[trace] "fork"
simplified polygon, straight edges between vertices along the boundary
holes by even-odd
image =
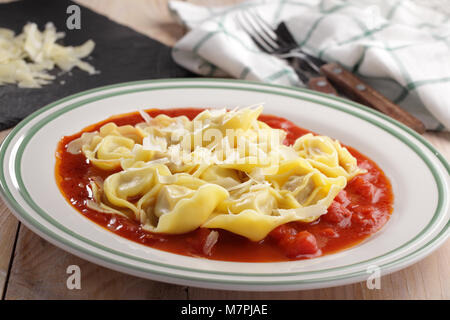
[[[235,18],[239,27],[246,32],[259,49],[268,54],[276,56],[282,59],[287,59],[292,66],[302,82],[310,89],[333,95],[337,95],[337,91],[325,76],[321,75],[320,69],[314,61],[315,58],[305,52],[294,43],[289,42],[278,36],[268,23],[263,20],[257,13],[247,15],[243,12],[240,20],[238,14]]]
[[[264,52],[288,60],[294,68],[299,77],[310,89],[322,92],[336,95],[335,85],[348,98],[375,109],[406,125],[421,134],[425,133],[425,126],[421,121],[385,97],[380,93],[365,83],[355,75],[336,63],[328,63],[305,52],[297,43],[283,23],[275,30],[256,13],[246,11],[239,15],[235,15],[236,22],[241,29],[246,32],[255,44]]]

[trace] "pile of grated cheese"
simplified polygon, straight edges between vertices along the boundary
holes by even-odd
[[[63,46],[57,43],[58,40],[64,38],[65,34],[57,31],[53,23],[50,22],[45,25],[45,29],[41,32],[35,23],[26,23],[21,34],[16,36],[12,30],[0,28],[0,85],[11,84],[18,84],[19,87],[28,88],[38,88],[49,83],[56,78],[48,72],[56,67],[66,72],[72,70],[75,66],[87,72],[91,75],[97,73],[94,67],[81,59],[89,56],[94,49],[95,45],[94,41],[90,40],[79,46],[74,47],[70,46]]]

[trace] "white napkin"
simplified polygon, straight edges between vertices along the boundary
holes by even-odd
[[[236,21],[236,15],[242,15],[242,11],[256,12],[275,28],[283,20],[300,45],[307,51],[327,61],[336,61],[359,76],[387,97],[422,120],[429,130],[450,129],[450,1],[406,0],[346,0],[253,0],[226,7],[203,7],[177,1],[169,1],[169,8],[190,30],[174,47],[172,54],[176,62],[194,72],[204,76],[229,77],[295,86],[303,86],[293,69],[284,61],[261,52],[247,34],[241,29]]]

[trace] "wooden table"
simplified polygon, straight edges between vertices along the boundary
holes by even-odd
[[[3,299],[450,299],[450,240],[426,258],[410,267],[395,273],[381,277],[381,290],[370,290],[362,283],[326,289],[288,292],[242,292],[211,290],[167,284],[138,278],[106,269],[79,258],[56,247],[34,234],[16,219],[0,199],[0,294]],[[186,31],[174,22],[167,9],[167,0],[134,0],[124,5],[125,0],[79,0],[78,2],[121,23],[129,26],[168,45],[172,45]],[[450,160],[450,133],[428,133],[424,136],[441,151]],[[69,265],[78,265],[81,269],[81,290],[68,290],[66,286],[67,276],[66,270]],[[193,3],[209,5],[231,4],[240,0],[189,0]],[[0,135],[0,139],[4,138],[9,131],[2,131]]]

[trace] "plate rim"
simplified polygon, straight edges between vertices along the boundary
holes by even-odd
[[[6,138],[0,147],[0,164],[2,168],[0,172],[0,178],[1,194],[10,209],[19,217],[26,220],[26,224],[31,223],[49,238],[53,238],[45,232],[49,232],[55,236],[54,242],[60,242],[78,252],[80,248],[62,237],[33,219],[12,196],[3,173],[6,152],[12,139],[28,123],[42,113],[63,103],[85,95],[115,88],[146,84],[177,83],[195,82],[204,83],[219,82],[229,84],[242,83],[259,87],[284,89],[289,91],[302,92],[315,96],[325,97],[328,101],[322,101],[307,97],[291,95],[281,92],[265,90],[266,93],[285,96],[315,103],[334,108],[371,123],[387,131],[392,136],[408,146],[426,163],[433,176],[439,191],[438,205],[434,214],[427,226],[414,237],[399,247],[389,252],[371,259],[344,266],[339,267],[313,271],[286,273],[279,275],[284,277],[327,272],[351,267],[368,262],[373,259],[378,259],[401,248],[414,241],[431,226],[438,216],[444,213],[442,209],[443,196],[442,191],[443,185],[442,178],[430,164],[436,165],[431,159],[411,141],[401,136],[392,129],[386,126],[377,119],[368,118],[351,110],[343,110],[341,106],[330,105],[329,101],[335,100],[345,104],[354,106],[384,119],[410,134],[431,151],[436,158],[450,174],[450,166],[446,160],[430,143],[407,127],[376,111],[356,103],[338,97],[334,97],[301,88],[295,88],[249,81],[243,81],[226,79],[186,78],[179,78],[175,79],[165,79],[134,81],[99,87],[74,94],[51,103],[33,113],[16,126]],[[429,241],[405,256],[387,262],[382,266],[401,264],[414,259],[414,256],[421,255],[421,251],[426,251],[428,247],[432,247],[441,244],[449,235],[450,221]],[[21,142],[16,156],[14,165],[16,173],[21,180],[20,169],[21,159],[27,143],[26,139],[30,140],[33,136],[42,126],[56,118],[59,114],[52,113],[44,117],[31,126],[24,134],[25,138]],[[152,86],[134,90],[116,91],[103,95],[99,95],[64,106],[59,111],[70,111],[69,107],[76,105],[80,106],[91,101],[121,94],[130,93],[130,91],[150,91]],[[354,278],[361,274],[360,270],[355,272],[332,276],[331,279],[324,278],[304,280],[297,280],[296,283],[315,282],[328,282]],[[123,267],[134,269],[138,267],[109,258],[87,248],[83,255],[93,256],[97,259],[104,259],[113,264],[119,264]],[[196,85],[183,85],[184,88],[191,87],[251,91],[259,91],[251,88],[207,86]],[[266,276],[276,277],[276,274],[266,274],[262,273],[252,274],[213,272],[209,274],[220,275],[265,277]],[[152,273],[157,273],[165,276],[178,277],[172,273],[168,273],[140,268],[139,272]],[[205,282],[220,282],[229,284],[234,281],[212,280],[194,277],[190,279]],[[239,284],[264,285],[271,285],[267,281],[259,283],[252,281],[248,283],[238,280]],[[190,271],[203,274],[207,271],[187,268],[178,268],[184,271]],[[22,181],[19,191],[25,202],[35,210],[20,191],[24,186]],[[87,241],[80,235],[68,234],[83,242]],[[174,265],[156,264],[168,268],[174,269]],[[46,220],[59,230],[65,232],[48,220]],[[24,219],[23,213],[31,219],[31,221]],[[189,279],[187,275],[178,276],[183,279]],[[164,87],[154,87],[154,90],[162,90]],[[140,261],[147,263],[155,264],[155,261]],[[141,260],[132,256],[124,258]],[[102,250],[111,249],[100,245]],[[274,284],[283,284],[280,279]],[[171,85],[168,89],[174,89],[175,85]],[[293,284],[292,280],[288,283]],[[123,257],[122,253],[118,254]],[[31,196],[27,196],[32,200]]]

